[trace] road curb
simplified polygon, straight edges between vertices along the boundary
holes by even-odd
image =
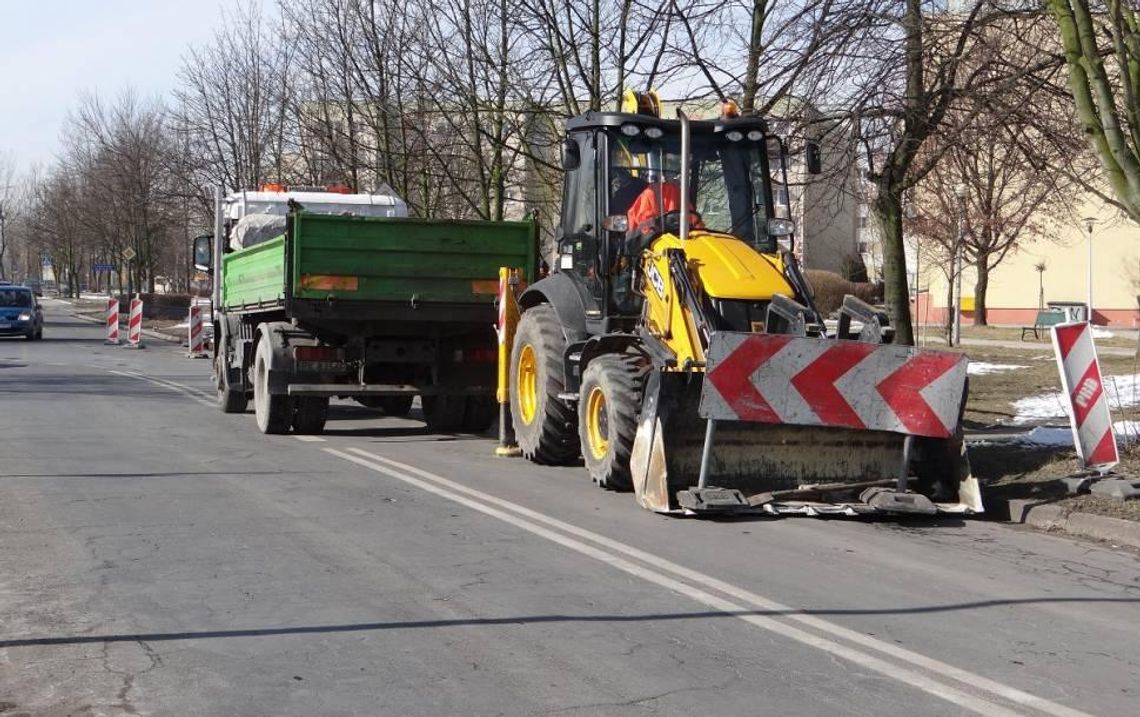
[[[1008,504],[1010,522],[1023,524],[1043,530],[1061,532],[1072,535],[1140,548],[1140,522],[1069,510],[1061,506],[1043,503],[1030,499],[1009,499]]]

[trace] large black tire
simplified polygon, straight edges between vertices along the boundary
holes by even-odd
[[[292,426],[295,433],[310,435],[323,432],[327,418],[329,402],[328,397],[317,397],[307,396],[294,399],[294,407],[292,419]]]
[[[289,432],[293,417],[293,402],[288,395],[275,395],[270,393],[268,372],[271,365],[272,348],[270,344],[271,339],[264,334],[258,342],[255,357],[253,384],[254,384],[254,410],[258,427],[263,434],[284,434]]]
[[[421,397],[425,422],[429,430],[434,433],[453,433],[458,431],[462,428],[465,414],[465,397],[453,395],[426,395]]]
[[[405,417],[410,413],[414,397],[408,394],[407,396],[384,396],[379,399],[379,406],[388,416]]]
[[[580,390],[578,431],[584,463],[594,482],[601,487],[612,490],[627,491],[632,489],[630,460],[642,398],[644,370],[636,357],[615,355],[602,355],[592,360],[584,371]]]
[[[469,396],[466,400],[465,411],[461,428],[466,432],[473,433],[484,433],[493,425],[497,417],[498,409],[498,404],[494,397],[486,396]]]
[[[360,396],[353,399],[358,403],[369,408],[381,410],[389,416],[406,417],[410,412],[414,397],[410,396]]]
[[[539,464],[566,465],[576,460],[579,454],[579,443],[575,428],[577,421],[573,407],[557,397],[565,389],[564,366],[565,339],[556,313],[551,305],[541,304],[525,310],[519,323],[512,348],[509,373],[511,408],[517,441],[524,457]]]
[[[226,324],[224,319],[221,325],[221,335],[218,339],[218,349],[214,358],[214,366],[217,395],[217,405],[223,413],[243,413],[247,410],[249,399],[243,387],[233,387],[229,381],[229,373],[225,358],[229,347],[230,338],[229,333],[225,328]]]

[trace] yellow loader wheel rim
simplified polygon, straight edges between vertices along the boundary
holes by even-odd
[[[533,423],[537,414],[538,400],[538,383],[537,360],[534,348],[529,344],[525,344],[520,351],[517,369],[516,383],[518,392],[518,401],[522,421],[528,425]]]
[[[603,459],[609,451],[609,442],[608,438],[609,430],[605,394],[600,387],[594,386],[587,397],[586,414],[588,443],[588,448],[596,459]]]

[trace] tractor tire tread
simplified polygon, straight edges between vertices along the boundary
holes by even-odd
[[[633,445],[637,430],[646,370],[643,359],[636,355],[602,355],[590,362],[583,374],[581,404],[590,385],[596,383],[604,388],[607,407],[611,411],[610,434],[611,455],[596,463],[588,449],[586,434],[586,411],[580,406],[579,434],[587,467],[595,484],[604,489],[625,492],[633,489],[630,463]]]
[[[526,427],[517,416],[517,386],[511,385],[511,405],[516,436],[524,457],[539,465],[568,465],[574,463],[580,455],[580,445],[576,431],[577,419],[575,408],[557,397],[565,388],[563,369],[565,338],[555,310],[548,304],[540,304],[525,311],[517,328],[515,346],[512,350],[511,380],[513,384],[517,371],[515,361],[520,338],[531,332],[535,333],[537,359],[543,367],[556,367],[555,371],[543,370],[545,384],[538,387],[541,396],[538,408],[540,413],[534,427]]]

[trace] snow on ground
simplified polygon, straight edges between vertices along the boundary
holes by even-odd
[[[1106,329],[1094,325],[1091,328],[1093,338],[1100,339],[1115,337],[1114,333]]]
[[[1074,447],[1074,439],[1070,427],[1038,426],[1023,436],[1018,437],[1015,442],[1020,444],[1047,447]],[[1140,441],[1140,421],[1116,421],[1113,425],[1118,445],[1130,445]]]
[[[978,362],[970,361],[968,368],[968,375],[982,375],[998,373],[1022,369],[1028,367],[1022,365],[1002,364],[996,364],[984,362]]]
[[[1067,418],[1069,414],[1067,403],[1061,391],[1043,393],[1021,399],[1013,403],[1014,415],[1013,423],[1022,424],[1049,419]],[[1110,409],[1115,410],[1140,405],[1140,375],[1134,374],[1121,376],[1108,376],[1104,378],[1105,390],[1108,396]]]
[[[1067,427],[1053,427],[1039,426],[1034,428],[1027,434],[1018,438],[1017,443],[1039,446],[1054,446],[1058,447],[1073,446],[1073,435],[1071,429]]]

